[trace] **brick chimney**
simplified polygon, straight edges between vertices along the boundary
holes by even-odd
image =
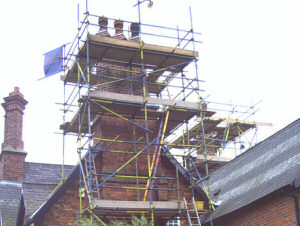
[[[109,18],[102,16],[98,18],[99,30],[97,33],[97,35],[106,36],[110,36],[107,29],[108,27],[108,19]]]
[[[134,41],[139,41],[140,26],[139,23],[133,23],[130,25],[131,35],[131,40]]]
[[[24,178],[25,156],[26,158],[27,153],[23,150],[24,146],[22,139],[23,113],[25,106],[28,102],[24,99],[22,94],[19,92],[19,88],[15,87],[13,92],[9,94],[9,96],[4,98],[4,102],[2,105],[5,111],[4,141],[2,145],[2,151],[0,157],[0,180],[4,180],[22,182]]]
[[[123,33],[123,20],[115,20],[114,23],[115,33],[114,37],[120,39],[125,40],[123,39],[127,39],[126,38]]]

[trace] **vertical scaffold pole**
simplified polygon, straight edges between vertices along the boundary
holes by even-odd
[[[199,78],[198,71],[197,62],[196,55],[194,60],[197,84],[197,91],[199,99],[200,120],[201,124],[202,136],[203,143],[204,155],[205,167],[206,175],[207,177],[209,173],[208,169],[207,152],[207,148],[205,134],[203,118],[204,117],[203,112],[202,103],[202,99],[200,93]],[[195,41],[193,27],[192,13],[191,6],[189,8],[190,14],[190,18],[192,38],[193,42],[192,41],[194,53],[195,53]],[[209,205],[209,210],[214,209],[214,208],[211,202],[209,191],[209,186],[207,186],[207,193]],[[211,224],[212,226],[212,222],[211,220]],[[197,152],[198,154],[198,151]]]
[[[65,125],[66,119],[65,121],[66,107],[66,81],[64,81],[63,97],[63,115],[63,125]],[[65,179],[64,170],[65,154],[65,139],[66,133],[64,129],[63,134],[63,151],[62,168],[62,181],[66,180]],[[63,74],[65,75],[66,68],[65,63],[65,46],[64,44],[63,51]]]
[[[89,191],[91,198],[92,196],[92,152],[91,153],[92,141],[91,122],[91,108],[90,101],[87,101],[87,106],[88,126],[88,147],[89,169],[88,175],[89,177]],[[87,95],[89,99],[90,97],[90,65],[89,46],[89,38],[90,40],[89,33],[89,15],[88,4],[88,0],[86,0],[86,21],[87,37],[86,48],[87,54],[86,58],[87,62],[86,70],[87,68],[87,84],[88,90]],[[92,208],[92,203],[88,203],[90,204],[90,208]]]
[[[146,89],[146,75],[144,69],[143,49],[143,45],[141,27],[141,13],[140,4],[143,3],[139,0],[138,1],[138,10],[139,28],[139,32],[140,48],[141,68],[143,75],[143,95],[144,111],[145,123],[146,133],[145,131],[146,138],[146,142],[148,147],[147,150],[147,155],[148,175],[150,184],[151,185],[152,184],[151,179],[150,153],[150,149],[148,145],[149,143],[148,124],[147,108]],[[149,189],[149,199],[150,203],[151,219],[151,224],[154,225],[154,215],[153,210],[152,191],[152,187],[150,186]]]

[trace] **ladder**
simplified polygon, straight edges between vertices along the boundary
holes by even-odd
[[[84,160],[85,164],[86,175],[86,179],[88,187],[89,189],[90,185],[92,189],[98,186],[98,178],[96,174],[96,170],[94,157],[92,154],[91,169],[91,173],[92,177],[90,182],[89,168],[90,162],[87,155]],[[100,192],[98,187],[95,191],[92,191],[92,194],[91,194],[93,198],[96,198],[100,199]],[[91,182],[91,186],[90,184]]]
[[[201,222],[200,219],[195,202],[194,197],[192,197],[192,203],[187,203],[185,199],[185,197],[183,197],[184,205],[188,221],[189,225],[190,226],[201,226]]]

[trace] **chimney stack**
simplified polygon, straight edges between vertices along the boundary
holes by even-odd
[[[2,151],[0,157],[0,180],[5,180],[22,182],[24,178],[25,156],[26,158],[27,153],[23,150],[24,146],[22,139],[23,113],[25,106],[28,102],[24,99],[22,94],[19,92],[19,88],[15,87],[13,92],[10,93],[9,96],[4,98],[4,102],[2,105],[5,111],[5,120],[4,137],[4,141],[2,145]]]
[[[15,87],[13,92],[9,94],[9,96],[4,98],[4,102],[5,101],[2,105],[5,111],[5,120],[4,137],[4,141],[2,145],[2,149],[6,149],[5,148],[10,146],[11,147],[15,150],[22,150],[24,147],[22,139],[22,135],[23,115],[23,111],[25,108],[25,106],[28,102],[24,99],[22,94],[19,92],[19,88]]]
[[[126,38],[123,33],[123,20],[115,20],[114,23],[115,33],[114,37],[120,39],[125,40],[123,39],[127,39]]]
[[[133,23],[130,25],[131,35],[131,40],[137,40],[139,39],[140,27],[139,23]]]
[[[123,21],[121,20],[116,20],[114,21],[115,35],[122,33],[123,33]]]
[[[107,29],[108,25],[108,18],[103,16],[101,17],[99,17],[98,20],[99,28],[100,26],[98,33],[96,33],[102,36],[110,36]]]

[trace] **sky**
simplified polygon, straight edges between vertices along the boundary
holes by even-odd
[[[189,6],[191,6],[194,30],[202,34],[200,38],[202,43],[196,47],[199,54],[199,76],[204,82],[205,96],[209,96],[209,100],[234,104],[250,105],[260,102],[254,117],[255,121],[272,123],[273,127],[261,127],[258,132],[258,140],[264,139],[298,118],[300,111],[299,97],[300,71],[300,31],[299,26],[300,16],[299,12],[300,4],[299,0],[225,0],[153,0],[153,7],[149,9],[145,3],[142,7],[141,21],[145,23],[171,27],[190,28]],[[0,39],[2,44],[0,59],[1,72],[0,95],[0,103],[17,85],[29,103],[25,109],[24,119],[23,138],[27,155],[27,161],[50,163],[62,163],[62,137],[59,133],[59,126],[62,122],[62,116],[61,105],[55,104],[63,102],[63,84],[60,79],[60,74],[38,81],[44,76],[43,69],[44,53],[56,48],[63,44],[71,42],[75,36],[77,27],[77,6],[79,2],[81,19],[85,10],[85,1],[65,0],[40,1],[36,0],[13,0],[2,2],[0,9],[1,33]],[[89,13],[120,19],[132,21],[138,21],[137,8],[133,6],[136,0],[89,0]],[[66,147],[66,163],[74,164],[76,160],[76,150],[72,147]],[[0,143],[3,142],[4,117],[0,119]],[[4,116],[4,112],[1,107],[0,115]]]

